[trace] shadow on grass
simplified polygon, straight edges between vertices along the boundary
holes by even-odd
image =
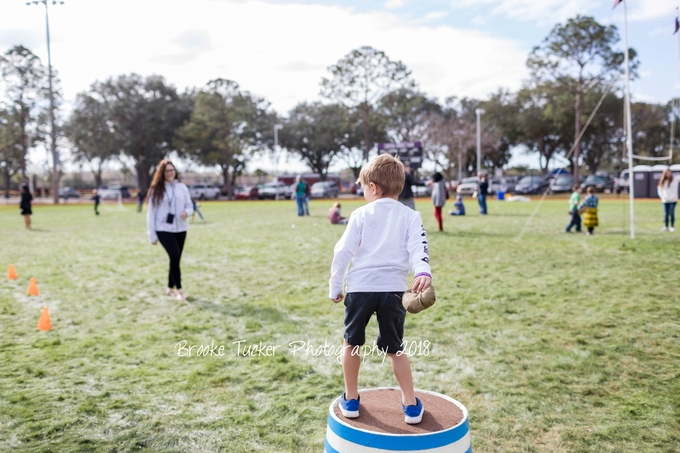
[[[234,301],[215,303],[201,298],[187,297],[187,303],[206,311],[214,312],[223,315],[235,317],[245,317],[249,316],[262,321],[273,322],[281,322],[287,320],[287,316],[285,312],[274,307],[266,307],[249,304],[250,303],[234,300]]]

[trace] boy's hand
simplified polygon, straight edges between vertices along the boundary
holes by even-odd
[[[431,278],[426,276],[420,276],[415,279],[414,280],[411,290],[415,293],[417,293],[425,291],[431,284]]]
[[[339,303],[343,298],[343,294],[339,294],[335,299],[330,299],[335,303]]]

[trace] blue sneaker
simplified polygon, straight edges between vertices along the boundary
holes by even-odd
[[[360,396],[356,399],[346,400],[344,392],[340,400],[340,409],[343,416],[347,418],[355,418],[359,417]]]
[[[420,400],[416,397],[416,405],[402,406],[405,416],[405,422],[408,424],[416,424],[421,423],[424,411],[424,408]]]

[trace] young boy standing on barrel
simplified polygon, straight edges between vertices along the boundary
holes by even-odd
[[[424,410],[422,403],[415,395],[409,359],[403,352],[403,336],[406,311],[402,305],[402,295],[407,288],[407,275],[412,271],[415,277],[410,290],[416,293],[425,291],[432,283],[427,239],[420,214],[400,203],[398,199],[404,184],[404,170],[401,161],[384,153],[362,168],[358,181],[362,186],[368,204],[352,212],[345,232],[335,247],[331,273],[329,297],[336,303],[343,301],[343,285],[347,279],[344,319],[344,341],[342,359],[345,391],[340,400],[340,410],[346,418],[355,418],[359,416],[358,378],[361,359],[359,349],[365,342],[365,328],[372,315],[376,312],[379,328],[377,347],[390,357],[393,371],[401,389],[402,403],[406,424],[420,424]]]

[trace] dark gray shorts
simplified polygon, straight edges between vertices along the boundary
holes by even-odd
[[[344,333],[344,339],[352,346],[361,346],[365,344],[365,329],[372,315],[376,313],[379,329],[379,333],[376,344],[379,349],[388,353],[394,353],[403,350],[403,337],[406,312],[402,305],[402,292],[364,292],[362,293],[348,293],[345,298]]]

